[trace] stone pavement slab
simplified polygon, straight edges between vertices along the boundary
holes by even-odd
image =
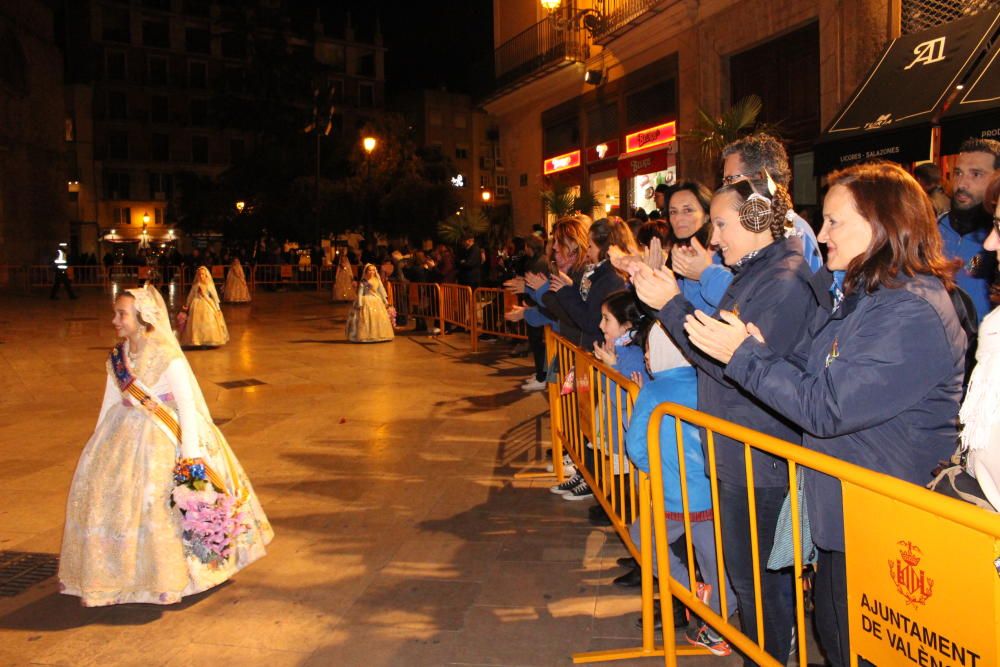
[[[405,333],[389,344],[354,346],[344,340],[345,306],[330,305],[326,292],[258,292],[253,305],[225,308],[233,341],[221,348],[187,353],[214,415],[251,478],[277,533],[266,557],[220,587],[171,606],[133,605],[88,610],[58,592],[54,578],[0,601],[0,665],[265,665],[269,666],[568,665],[572,652],[638,644],[638,596],[614,588],[615,558],[626,553],[611,530],[589,526],[586,503],[566,503],[548,492],[549,480],[515,480],[513,475],[544,455],[550,433],[543,394],[524,394],[518,386],[531,371],[529,358],[512,358],[508,342],[485,344],[473,355],[466,333],[437,337]],[[94,428],[104,384],[104,360],[113,342],[109,296],[85,290],[80,301],[48,301],[41,294],[0,293],[0,543],[0,549],[58,554],[67,491],[80,451]],[[681,661],[688,665],[738,663],[705,657]],[[656,665],[657,659],[626,663]]]

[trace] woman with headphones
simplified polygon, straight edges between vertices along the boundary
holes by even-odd
[[[777,354],[788,354],[803,337],[817,304],[809,283],[812,272],[803,257],[801,238],[786,235],[791,201],[786,188],[774,184],[766,172],[719,188],[711,200],[712,246],[717,247],[734,277],[718,305],[719,311],[728,311],[756,324]],[[788,659],[794,615],[792,572],[767,570],[767,562],[774,540],[776,523],[788,486],[786,462],[755,450],[752,455],[761,584],[762,609],[756,609],[745,462],[743,444],[716,434],[715,443],[725,566],[736,595],[744,632],[783,665]],[[670,335],[698,371],[698,409],[787,441],[800,442],[801,430],[762,401],[746,392],[724,375],[725,365],[693,346],[685,332],[685,320],[697,307],[685,298],[670,270],[650,268],[635,258],[617,258],[618,265],[632,276],[638,298],[653,310]],[[764,637],[757,637],[757,614],[763,619]]]

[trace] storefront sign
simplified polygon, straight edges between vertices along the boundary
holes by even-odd
[[[984,667],[998,664],[997,612],[1000,601],[1000,579],[995,562],[998,544],[992,536],[845,482],[843,488],[848,590],[848,611],[852,651],[877,665],[937,665],[953,667]]]
[[[618,157],[620,151],[619,142],[616,138],[593,146],[587,149],[586,160],[588,164],[599,161]]]
[[[632,153],[648,149],[676,141],[676,123],[672,121],[630,134],[626,136],[626,153]]]
[[[670,151],[665,149],[635,156],[623,155],[618,162],[618,171],[619,179],[624,180],[640,175],[665,170],[674,164],[675,160]]]
[[[543,173],[546,175],[562,171],[576,167],[581,164],[581,152],[578,150],[566,154],[551,158],[545,160],[543,166]]]

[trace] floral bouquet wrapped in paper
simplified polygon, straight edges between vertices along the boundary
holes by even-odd
[[[238,537],[248,529],[237,499],[225,491],[225,485],[212,470],[200,459],[181,459],[175,467],[174,478],[176,484],[171,497],[171,505],[177,507],[182,516],[182,537],[186,554],[195,556],[201,563],[211,566],[217,566],[227,560]]]

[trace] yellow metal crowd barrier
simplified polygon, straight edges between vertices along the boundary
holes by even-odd
[[[435,283],[428,283],[389,281],[387,286],[390,305],[394,307],[398,315],[402,315],[408,318],[424,320],[428,328],[438,327],[443,331],[445,324],[442,305],[442,286]]]
[[[722,615],[715,613],[694,595],[695,569],[683,447],[702,443],[684,443],[682,427],[685,422],[701,428],[705,438],[706,464],[712,492],[718,580],[723,581],[725,565],[716,470],[716,433],[742,443],[745,459],[756,608],[761,610],[759,557],[751,451],[759,450],[787,460],[795,573],[803,573],[800,504],[796,481],[800,466],[840,479],[843,496],[851,666],[858,666],[858,655],[879,666],[906,664],[975,667],[1000,664],[1000,515],[883,474],[877,473],[681,405],[666,403],[657,407],[648,424],[649,477],[620,462],[617,474],[633,473],[627,485],[638,484],[639,550],[632,542],[626,528],[625,503],[613,503],[603,496],[616,485],[608,481],[606,462],[589,471],[586,442],[592,443],[598,461],[628,416],[638,388],[579,348],[547,330],[548,357],[556,359],[556,380],[549,388],[554,462],[567,450],[591,485],[625,544],[642,566],[642,646],[574,655],[574,662],[609,661],[639,657],[662,657],[665,665],[676,666],[678,656],[705,653],[705,649],[677,645],[671,602],[675,597],[720,633],[736,649],[761,665],[779,665],[763,649],[763,613],[757,613],[757,643],[729,622],[736,601],[726,600],[725,586],[720,591]],[[685,530],[686,573],[670,573],[659,433],[664,418],[675,419]],[[802,576],[795,576],[797,647],[801,665],[806,662],[807,648]],[[652,618],[653,597],[652,550],[654,543],[657,557],[659,588],[664,641],[654,645]],[[611,392],[627,393],[629,410],[619,404],[609,412],[618,424],[606,424]],[[575,389],[567,393],[562,387],[572,369],[575,376]]]
[[[475,326],[475,334],[488,334],[500,337],[527,340],[527,333],[526,324],[523,320],[518,322],[506,322],[505,316],[515,304],[516,296],[500,288],[479,287],[475,289],[473,301],[476,305]]]
[[[440,285],[441,297],[441,320],[446,324],[464,328],[471,333],[474,327],[473,291],[471,287],[467,286],[446,283]],[[473,351],[477,349],[476,337],[472,336]]]

